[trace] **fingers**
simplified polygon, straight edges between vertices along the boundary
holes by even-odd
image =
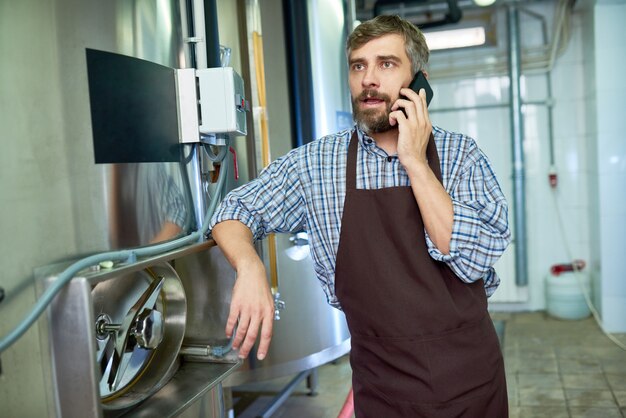
[[[400,92],[403,97],[397,100],[392,107],[392,111],[389,118],[391,123],[392,117],[397,122],[399,131],[398,142],[398,154],[400,161],[405,167],[415,161],[425,161],[426,157],[426,149],[429,137],[432,131],[432,127],[426,107],[426,99],[424,89],[420,89],[419,94],[409,88],[403,88]],[[404,113],[398,109],[403,109]]]
[[[227,336],[231,338],[236,324],[237,326],[233,340],[232,347],[239,350],[239,357],[243,359],[247,358],[254,345],[261,330],[261,336],[257,351],[257,358],[262,361],[267,354],[272,335],[274,310],[272,297],[268,294],[269,298],[264,303],[248,305],[244,304],[240,305],[233,299],[225,331]]]
[[[239,313],[238,309],[236,309],[234,305],[231,305],[229,315],[226,326],[225,331],[226,336],[229,338],[231,337],[238,318],[239,317]]]
[[[426,94],[424,89],[420,89],[418,93],[411,89],[407,88],[403,88],[400,92],[407,99],[398,99],[394,105],[397,108],[396,104],[402,105],[407,115],[412,115],[411,109],[415,111],[415,115],[427,115]]]
[[[399,119],[406,120],[406,116],[404,112],[399,110],[397,109],[399,108],[393,109],[393,107],[392,106],[392,110],[389,114],[389,122],[391,126],[395,126],[398,122]]]
[[[421,112],[421,114],[425,120],[429,120],[428,110],[427,106],[426,93],[424,89],[423,88],[419,90],[419,94],[420,102],[419,100],[420,105],[416,110],[418,113]]]
[[[234,348],[239,347],[239,343],[243,342],[239,350],[239,358],[247,358],[256,341],[259,334],[259,328],[261,331],[261,336],[257,350],[257,358],[262,361],[267,354],[272,336],[273,324],[273,310],[267,308],[261,316],[257,315],[251,317],[244,320],[240,319],[240,323],[236,338],[237,344],[233,343]],[[247,325],[242,329],[242,323]]]
[[[259,360],[263,360],[267,353],[272,336],[273,324],[273,317],[270,317],[268,321],[267,317],[263,322],[260,341],[257,352],[257,357]]]
[[[254,318],[250,318],[249,325],[245,329],[240,332],[238,329],[237,334],[238,334],[236,338],[240,338],[240,334],[243,342],[239,350],[239,358],[247,358],[250,351],[254,345],[256,340],[260,323],[258,318],[252,317]]]

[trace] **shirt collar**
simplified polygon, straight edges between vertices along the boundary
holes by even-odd
[[[383,149],[378,147],[374,138],[373,138],[366,133],[357,126],[355,124],[355,128],[357,132],[359,142],[362,148],[367,152],[373,155],[383,158],[388,158],[389,156]]]

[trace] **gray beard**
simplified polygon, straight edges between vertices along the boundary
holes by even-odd
[[[352,99],[353,117],[359,129],[369,134],[372,133],[381,133],[397,128],[389,124],[389,114],[391,111],[391,106],[388,102],[386,111],[381,113],[375,110],[360,110],[358,107],[358,99]]]

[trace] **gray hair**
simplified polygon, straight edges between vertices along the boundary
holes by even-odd
[[[411,62],[412,72],[414,73],[426,67],[429,57],[429,50],[423,33],[414,25],[408,21],[398,16],[382,15],[362,23],[354,29],[352,33],[348,36],[346,44],[346,52],[349,60],[350,55],[352,51],[361,47],[371,40],[390,34],[398,34],[402,36],[405,42],[405,51]]]

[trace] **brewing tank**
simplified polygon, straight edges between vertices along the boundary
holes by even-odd
[[[108,1],[53,0],[49,1],[0,2],[0,133],[4,147],[0,155],[0,203],[1,229],[0,248],[4,270],[1,282],[5,297],[0,303],[0,337],[4,337],[28,314],[47,287],[64,267],[89,255],[131,248],[139,248],[185,235],[197,226],[199,190],[203,190],[200,173],[189,162],[195,158],[192,146],[184,150],[187,161],[111,162],[99,163],[95,155],[87,62],[87,49],[120,54],[170,68],[190,67],[189,1],[118,0]],[[178,322],[173,331],[165,326],[163,342],[181,339],[160,356],[137,359],[139,372],[149,363],[164,363],[163,370],[145,370],[157,374],[147,383],[152,387],[144,392],[151,395],[166,384],[179,368],[177,359],[185,325],[184,289],[179,299],[168,299],[166,289],[180,280],[170,264],[183,253],[161,259],[128,261],[122,269],[81,272],[57,297],[35,325],[0,355],[0,402],[3,416],[99,416],[117,401],[112,400],[131,378],[112,384],[108,393],[99,393],[92,384],[100,380],[97,360],[101,360],[107,333],[98,340],[94,331],[102,313],[109,317],[101,328],[116,328],[152,280],[146,269],[170,276],[141,320],[132,323],[139,326],[151,321]],[[238,15],[232,2],[224,2],[219,12],[235,21]],[[78,348],[82,357],[59,359],[64,347]],[[236,26],[225,29],[223,39],[228,42],[238,39]],[[61,397],[73,383],[79,387],[68,400]],[[199,243],[194,251],[205,252],[210,245]],[[240,156],[245,167],[245,142]],[[136,329],[136,339],[147,335]],[[172,314],[182,306],[182,316]],[[144,344],[148,348],[152,343],[149,337]],[[128,109],[127,113],[142,112],[137,109]]]
[[[29,311],[63,268],[87,255],[164,243],[198,228],[209,200],[221,197],[210,183],[216,173],[210,163],[199,163],[199,149],[186,144],[182,161],[98,162],[95,156],[86,49],[126,55],[171,68],[189,68],[192,64],[191,8],[194,4],[211,2],[138,0],[53,0],[49,1],[0,2],[0,53],[3,57],[0,74],[0,129],[4,149],[0,154],[0,211],[2,230],[0,245],[4,269],[1,285],[6,295],[0,303],[0,336],[4,337]],[[195,382],[197,392],[220,404],[222,382],[230,378],[229,385],[285,375],[320,365],[349,351],[349,338],[342,313],[328,306],[314,275],[310,257],[297,261],[287,257],[285,251],[293,246],[292,236],[277,236],[280,293],[286,307],[276,325],[272,349],[263,363],[250,358],[242,365],[207,364],[177,355],[180,348],[200,342],[215,345],[228,344],[223,333],[235,274],[213,242],[206,240],[148,260],[130,260],[107,271],[105,266],[82,272],[62,291],[36,325],[0,356],[0,401],[7,416],[117,416],[125,409],[150,404],[159,411],[194,410],[190,402],[172,395],[171,382]],[[162,370],[157,370],[142,400],[117,406],[112,398],[123,395],[124,379],[118,384],[108,382],[108,391],[91,387],[102,384],[102,369],[107,331],[122,325],[124,319],[157,277],[168,276],[168,283],[180,283],[178,297],[160,293],[145,316],[134,315],[133,327],[146,323],[137,318],[184,323],[184,336],[180,327],[166,327],[164,341],[175,341]],[[246,36],[239,33],[241,23],[259,3],[221,0],[216,2],[220,44],[232,52],[230,65],[243,75],[245,84],[253,85],[241,55],[249,53]],[[255,177],[255,138],[232,137],[231,146],[238,159],[239,179],[229,178],[226,189],[231,189]],[[150,357],[138,357],[138,372],[151,363]],[[184,305],[184,315],[170,316],[177,309]],[[286,96],[289,86],[283,85],[277,89]],[[136,330],[134,338],[144,338],[146,334]],[[201,380],[211,373],[213,384]],[[82,391],[72,393],[70,382]]]

